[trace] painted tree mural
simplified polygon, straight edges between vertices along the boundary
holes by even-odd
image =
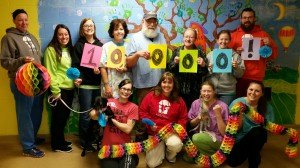
[[[92,18],[96,24],[97,30],[97,36],[104,42],[110,41],[107,31],[111,20],[117,18],[122,18],[126,20],[131,34],[141,30],[142,26],[141,22],[144,14],[150,11],[157,11],[159,24],[159,30],[163,35],[167,42],[168,47],[171,51],[177,46],[182,44],[182,34],[186,28],[191,27],[198,31],[198,39],[196,43],[208,52],[216,47],[216,37],[218,32],[224,29],[233,30],[240,24],[239,19],[240,12],[246,7],[253,7],[256,12],[257,23],[261,25],[272,37],[277,43],[280,49],[280,54],[276,62],[270,62],[265,82],[266,86],[272,87],[272,103],[278,123],[283,124],[287,124],[294,123],[296,103],[296,86],[299,74],[298,73],[299,56],[296,44],[300,43],[299,36],[295,35],[300,31],[300,18],[298,16],[300,5],[300,1],[294,0],[276,0],[256,1],[246,0],[242,1],[238,0],[125,0],[40,0],[39,3],[39,14],[40,34],[43,50],[52,37],[55,26],[60,23],[66,24],[70,29],[74,44],[78,38],[78,30],[80,22],[83,18]],[[68,126],[68,132],[76,132],[77,126],[78,115],[73,114]],[[282,42],[290,29],[291,26],[294,34],[294,39],[289,42],[288,45]],[[131,35],[129,33],[128,41]]]
[[[228,28],[228,25],[235,21],[239,20],[239,16],[238,14],[245,5],[243,7],[243,3],[238,1],[232,1],[226,6],[223,0],[211,1],[204,0],[198,1],[189,1],[189,2],[182,0],[167,1],[157,0],[149,0],[152,7],[151,11],[158,13],[159,27],[160,31],[164,36],[167,42],[169,48],[172,50],[176,47],[172,45],[172,42],[179,42],[175,40],[177,36],[182,35],[186,28],[191,27],[197,30],[198,34],[198,38],[196,44],[200,46],[205,50],[207,45],[211,51],[215,46],[217,34],[220,30]],[[124,9],[124,15],[123,15],[126,20],[128,25],[132,25],[134,27],[129,32],[134,33],[140,31],[142,27],[141,24],[136,23],[131,21],[130,19],[132,12],[127,9]],[[143,13],[146,13],[150,11],[147,7],[146,1],[140,0],[135,0],[136,4],[142,8]],[[113,0],[109,4],[117,4],[119,3]],[[214,28],[212,32],[208,32],[207,29],[211,29],[213,26]],[[209,33],[211,33],[211,38],[209,38]],[[234,23],[234,27],[235,27],[237,23]]]

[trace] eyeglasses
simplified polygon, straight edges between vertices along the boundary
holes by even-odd
[[[196,37],[188,36],[184,36],[185,39],[194,39]]]
[[[155,25],[159,24],[158,23],[156,19],[148,19],[147,21],[146,19],[146,23],[149,25],[153,23]]]
[[[95,26],[92,24],[86,24],[88,25],[83,25],[83,28],[93,28]]]
[[[251,16],[247,17],[242,17],[243,20],[251,20],[255,17],[254,16]]]
[[[131,89],[123,88],[124,87],[120,88],[121,91],[122,89],[122,91],[131,93],[133,91]]]

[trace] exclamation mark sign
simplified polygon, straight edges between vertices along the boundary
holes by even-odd
[[[250,41],[249,39],[249,43],[248,54],[248,58],[252,58],[253,54],[252,55],[253,49],[253,41],[254,41],[252,38]]]

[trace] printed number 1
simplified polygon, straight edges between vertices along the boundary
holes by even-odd
[[[91,55],[89,61],[90,62],[84,63],[84,64],[92,66],[96,66],[96,64],[92,62],[94,54],[95,48],[94,46],[93,48],[92,48],[88,51],[88,55],[89,53]]]

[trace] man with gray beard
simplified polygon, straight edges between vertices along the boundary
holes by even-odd
[[[151,11],[145,14],[142,21],[142,30],[132,35],[132,37],[128,46],[126,49],[127,58],[126,59],[126,63],[128,68],[132,68],[133,80],[133,85],[137,92],[138,103],[140,103],[143,98],[153,87],[157,85],[162,74],[164,70],[160,69],[150,69],[149,63],[148,59],[150,59],[150,54],[148,50],[148,44],[164,44],[166,43],[163,35],[158,32],[158,25],[157,14]]]

